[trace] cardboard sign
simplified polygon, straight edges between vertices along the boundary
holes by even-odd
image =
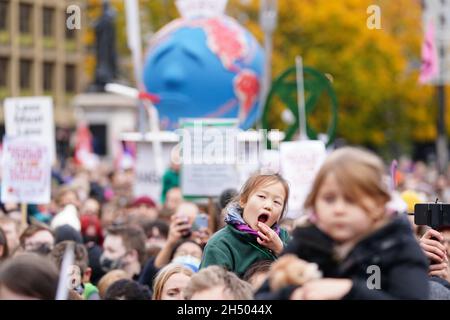
[[[6,135],[9,137],[21,137],[31,140],[39,141],[47,146],[49,153],[51,162],[54,162],[56,158],[55,149],[55,133],[53,117],[53,103],[51,97],[27,97],[25,98],[8,98],[4,100],[5,123]]]
[[[4,141],[2,163],[2,175],[1,202],[7,202],[24,203],[45,204],[50,203],[51,177],[51,163],[47,146],[37,141],[30,142],[28,139],[16,138],[5,138]]]
[[[303,207],[304,201],[309,191],[317,173],[326,156],[325,144],[321,141],[306,141],[284,142],[280,144],[281,170],[283,177],[290,183],[290,193],[287,218],[298,218],[303,212]]]

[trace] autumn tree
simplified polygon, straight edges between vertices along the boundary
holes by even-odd
[[[420,66],[420,48],[422,39],[421,12],[420,1],[402,0],[348,0],[338,1],[316,0],[280,0],[279,5],[278,27],[274,35],[273,76],[294,65],[295,55],[301,55],[305,64],[331,76],[339,103],[338,136],[345,138],[349,143],[362,144],[377,148],[381,148],[397,154],[402,151],[407,151],[412,141],[428,141],[435,138],[435,109],[432,103],[432,89],[418,84],[418,74]],[[263,37],[258,22],[259,0],[245,1],[232,1],[233,10],[247,12],[246,26],[262,41]],[[368,17],[367,8],[374,4],[381,8],[381,29],[368,29],[367,24]],[[316,112],[310,122],[327,123],[326,119],[320,120],[321,114]]]
[[[420,0],[341,0],[337,1],[321,0],[278,0],[279,9],[278,26],[274,36],[274,50],[272,72],[274,78],[287,68],[294,66],[295,56],[302,55],[305,66],[310,66],[326,74],[332,81],[339,102],[338,136],[353,144],[361,144],[375,148],[393,156],[409,151],[413,141],[432,141],[436,136],[436,106],[433,87],[419,85],[418,78],[422,38],[423,36]],[[140,21],[144,48],[151,35],[167,23],[179,16],[173,0],[140,0]],[[242,22],[262,43],[263,35],[259,25],[259,10],[260,0],[230,0],[226,12]],[[122,58],[121,67],[125,79],[133,80],[130,54],[126,46],[125,14],[123,0],[111,0],[117,12],[117,25],[119,52]],[[381,10],[381,29],[371,29],[366,25],[370,15],[366,9],[371,5],[377,5]],[[317,111],[307,120],[323,133],[326,129],[328,111]],[[88,0],[88,19],[92,21],[101,14],[101,0]],[[86,72],[92,76],[95,63],[92,53],[86,62]],[[86,37],[86,44],[92,46],[94,38],[91,30]],[[282,128],[286,124],[274,122],[276,126]],[[274,104],[274,115],[279,106]]]

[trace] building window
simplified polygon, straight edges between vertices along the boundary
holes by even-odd
[[[8,59],[6,58],[0,57],[0,71],[1,69],[0,76],[0,88],[7,87],[8,83]]]
[[[32,64],[31,60],[20,60],[20,88],[23,89],[31,89],[32,71]]]
[[[0,31],[3,30],[7,30],[8,28],[8,2],[5,0],[0,0]]]
[[[20,16],[19,23],[19,28],[20,32],[24,34],[28,34],[31,33],[32,19],[32,5],[30,4],[20,4],[19,11]]]
[[[66,92],[75,92],[76,86],[76,69],[74,65],[66,65],[65,70],[65,88]]]
[[[47,37],[52,37],[54,34],[54,12],[55,12],[53,8],[44,7],[43,10],[43,35]]]
[[[47,92],[48,92],[53,90],[53,86],[54,80],[53,82],[54,76],[54,64],[52,63],[45,62],[43,66],[43,90]]]

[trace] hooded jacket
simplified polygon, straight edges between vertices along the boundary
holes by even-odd
[[[254,263],[261,260],[276,260],[277,256],[268,249],[259,245],[255,236],[236,229],[232,225],[227,225],[210,238],[204,250],[200,269],[205,268],[211,265],[219,265],[225,267],[226,269],[235,273],[241,278],[246,270]],[[288,242],[289,236],[286,230],[280,228],[280,237],[284,244]]]

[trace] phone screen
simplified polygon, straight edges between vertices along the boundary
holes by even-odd
[[[192,228],[193,230],[197,230],[204,229],[208,228],[209,217],[205,214],[198,214],[194,221]]]

